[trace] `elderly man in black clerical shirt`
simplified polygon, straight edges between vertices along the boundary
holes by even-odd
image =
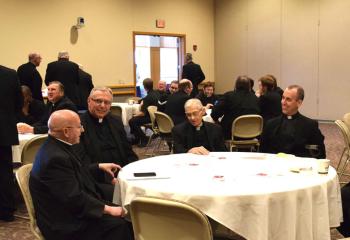
[[[42,78],[40,74],[36,68],[40,65],[42,58],[40,54],[36,53],[30,53],[28,56],[28,62],[18,67],[17,74],[21,85],[25,85],[29,87],[32,93],[33,98],[42,102],[43,102],[42,89]]]
[[[65,96],[64,87],[60,82],[54,81],[49,83],[48,90],[48,102],[46,106],[46,111],[42,118],[31,126],[31,125],[21,122],[17,124],[17,129],[19,133],[27,133],[42,134],[47,133],[48,129],[47,122],[51,114],[55,111],[63,109],[68,109],[77,112],[77,109],[73,102]]]
[[[75,239],[94,240],[100,239],[109,240],[115,239],[122,240],[130,240],[134,238],[131,229],[131,225],[123,218],[125,213],[122,207],[114,205],[111,200],[112,193],[106,193],[94,179],[91,174],[91,171],[102,171],[106,172],[112,176],[121,167],[113,163],[103,163],[87,165],[81,164],[81,159],[74,153],[73,146],[79,143],[81,134],[84,130],[81,124],[79,117],[75,112],[68,110],[60,110],[53,113],[48,121],[49,131],[49,136],[40,149],[35,159],[29,180],[29,187],[33,202],[36,215],[37,224],[41,232],[45,239],[54,240],[71,240]]]
[[[111,88],[101,87],[92,89],[92,90],[88,99],[88,111],[81,116],[82,124],[85,130],[85,131],[81,136],[81,143],[77,146],[76,150],[83,160],[84,164],[99,163],[105,163],[110,162],[118,164],[122,167],[131,162],[138,160],[137,156],[133,151],[131,146],[127,139],[123,124],[121,118],[110,113],[110,109],[113,97]],[[95,178],[100,182],[110,182],[111,179],[98,173]]]
[[[227,151],[225,146],[221,128],[220,126],[215,124],[203,121],[202,118],[205,113],[205,109],[199,99],[191,99],[186,102],[184,108],[188,120],[182,123],[175,126],[172,130],[172,134],[174,141],[174,153],[186,153],[186,152],[195,154],[206,155],[211,151]]]
[[[284,113],[280,116],[272,119],[267,122],[264,128],[261,140],[261,151],[268,153],[277,153],[281,152],[295,155],[301,157],[309,157],[324,158],[326,157],[324,141],[324,137],[320,131],[318,126],[318,122],[300,114],[298,110],[302,104],[304,97],[304,92],[303,88],[297,85],[291,85],[285,89],[282,98],[282,111]]]

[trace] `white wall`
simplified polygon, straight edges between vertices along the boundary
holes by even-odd
[[[201,64],[208,80],[214,81],[214,5],[213,0],[127,0],[41,0],[30,1],[22,0],[0,0],[1,58],[0,64],[16,69],[21,64],[26,62],[28,53],[34,51],[41,53],[43,58],[42,64],[38,69],[44,79],[47,63],[56,60],[58,51],[63,50],[68,50],[71,56],[71,60],[82,64],[85,70],[93,75],[94,82],[98,85],[132,84],[134,80],[133,69],[133,48],[132,31],[143,31],[186,34],[186,49],[192,52],[192,44],[198,44],[198,51],[193,53],[195,61]],[[80,15],[85,18],[86,26],[78,31],[78,37],[75,45],[71,41],[71,29]],[[158,18],[166,20],[166,28],[161,29],[155,28],[155,22]]]

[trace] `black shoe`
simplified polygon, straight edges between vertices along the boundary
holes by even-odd
[[[147,146],[149,139],[149,137],[145,137],[145,138],[141,140],[140,145],[139,143],[138,147],[143,148]]]
[[[134,138],[130,140],[132,141],[130,142],[132,146],[133,145],[137,145],[141,142],[140,141],[139,139]]]
[[[13,215],[11,214],[8,214],[4,215],[0,215],[0,220],[7,222],[13,222],[15,219]]]

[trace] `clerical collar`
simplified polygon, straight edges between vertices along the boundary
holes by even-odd
[[[201,122],[199,126],[195,127],[196,131],[200,131],[201,127],[203,126],[203,122]]]
[[[285,118],[289,120],[291,120],[296,118],[301,114],[298,112],[293,115],[284,115]]]
[[[103,118],[99,118],[98,121],[100,123],[104,122],[103,121]]]
[[[62,142],[70,146],[74,145],[70,143],[58,138],[56,138],[57,140]]]
[[[103,124],[103,118],[97,118],[94,116],[89,112],[89,115],[93,121],[93,122],[101,124],[102,122]]]

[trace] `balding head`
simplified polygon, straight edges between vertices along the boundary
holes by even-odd
[[[29,62],[33,63],[35,66],[39,66],[40,64],[42,59],[40,54],[36,53],[30,53],[28,56],[28,58]]]
[[[167,86],[166,81],[162,80],[160,80],[157,85],[157,89],[160,91],[165,92],[166,90],[166,84]]]
[[[80,120],[78,114],[70,110],[59,110],[52,113],[48,121],[49,133],[52,136],[58,139],[62,140],[71,144],[75,144],[79,143],[79,138],[82,130]]]
[[[192,82],[190,80],[186,79],[182,79],[181,81],[180,79],[179,86],[179,91],[183,91],[189,95],[191,94],[193,87]]]
[[[184,106],[185,110],[185,113],[188,120],[194,127],[197,127],[201,125],[202,121],[202,117],[203,117],[205,113],[205,109],[202,104],[200,100],[195,98],[187,100]]]

